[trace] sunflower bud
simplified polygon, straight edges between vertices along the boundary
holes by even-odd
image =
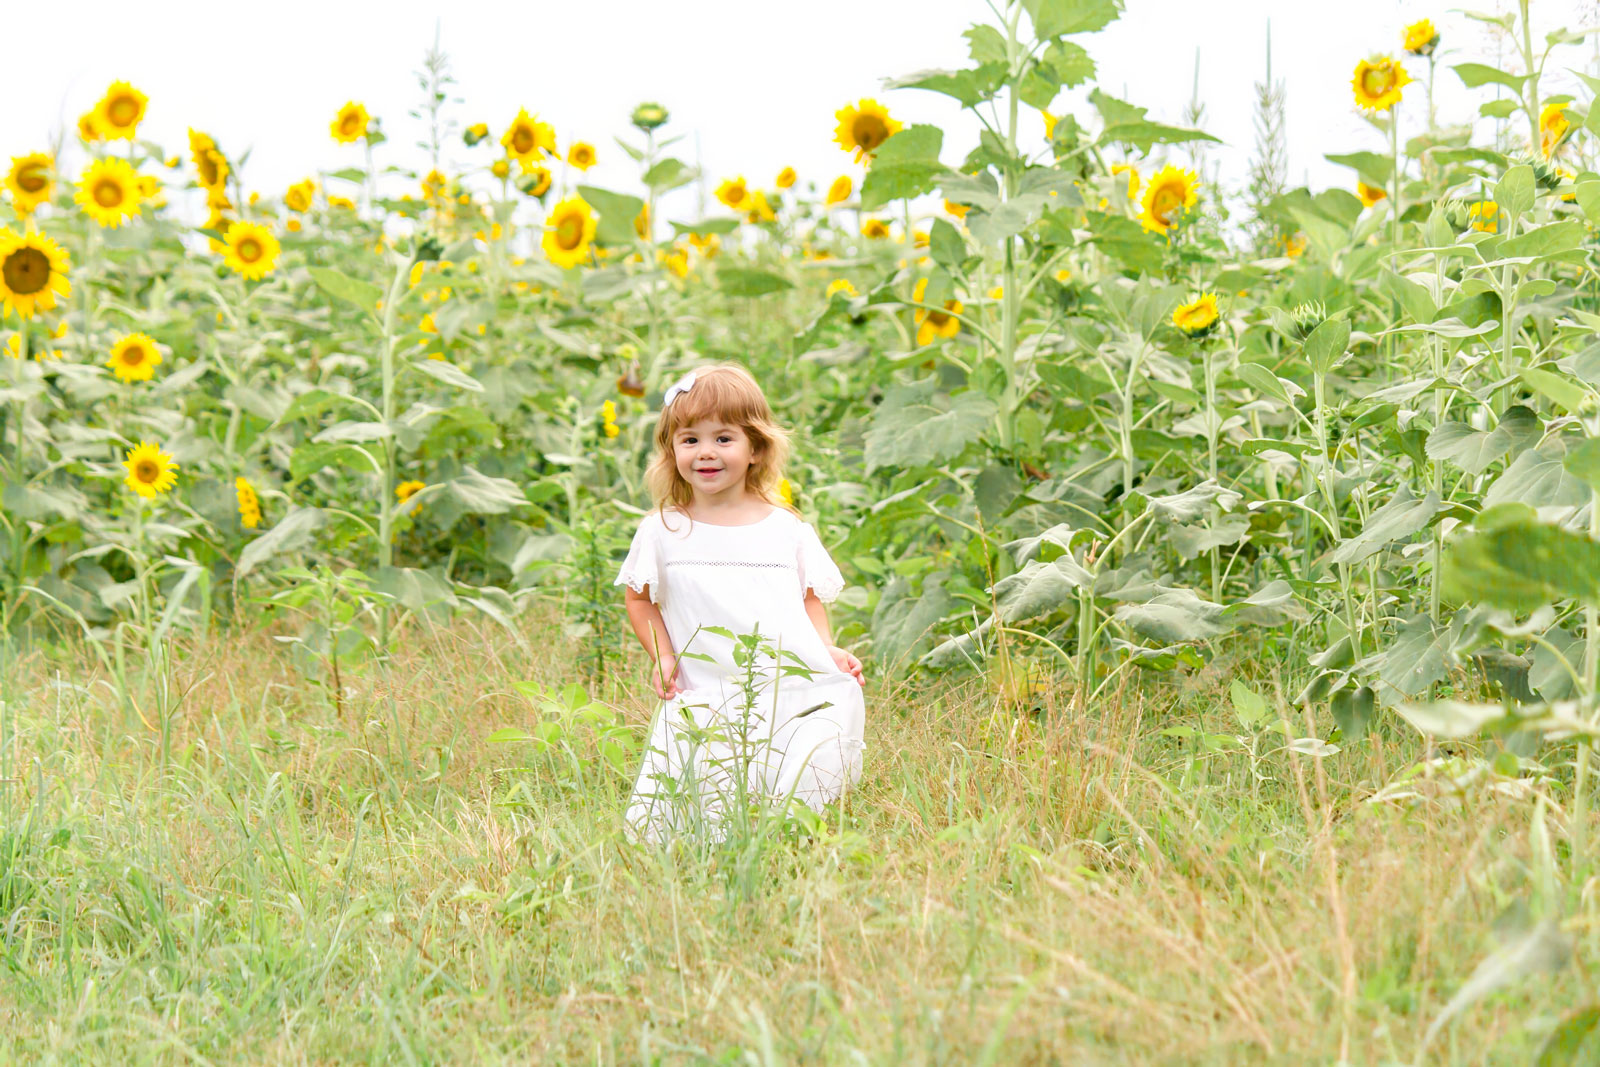
[[[632,113],[630,122],[642,131],[651,131],[665,124],[669,119],[668,110],[662,105],[652,102],[646,102],[637,106]]]
[[[435,261],[439,260],[443,250],[443,245],[436,237],[430,234],[424,234],[416,241],[416,250],[414,256],[414,262],[429,261]]]
[[[1324,302],[1313,300],[1296,305],[1289,313],[1298,339],[1303,340],[1327,319],[1327,310]]]
[[[475,146],[489,136],[489,131],[486,123],[478,123],[466,128],[463,133],[463,142],[470,147]]]
[[[1527,164],[1532,170],[1539,187],[1548,190],[1553,190],[1561,184],[1562,178],[1557,168],[1547,160],[1531,154],[1522,154],[1515,159],[1513,165],[1520,164]]]

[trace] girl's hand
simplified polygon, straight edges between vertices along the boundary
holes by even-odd
[[[847,650],[837,646],[829,645],[826,649],[840,670],[853,676],[861,686],[865,686],[865,680],[861,661],[854,655]]]
[[[657,697],[663,700],[670,699],[683,691],[678,678],[678,660],[676,654],[667,654],[657,663],[651,665],[649,675],[652,688]]]

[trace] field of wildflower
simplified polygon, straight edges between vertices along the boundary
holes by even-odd
[[[52,143],[5,146],[0,256],[0,1060],[33,1063],[1589,1063],[1600,1057],[1600,849],[1593,801],[1600,684],[1600,58],[1588,26],[1533,34],[1528,1],[1469,18],[1503,46],[1495,58],[1452,43],[1429,20],[1379,29],[1342,86],[1370,129],[1358,143],[1319,146],[1349,176],[1342,188],[1295,187],[1287,174],[1282,83],[1260,83],[1248,183],[1223,183],[1199,112],[1175,126],[1102,88],[1092,48],[1122,0],[992,0],[965,34],[967,65],[906,73],[838,103],[836,174],[705,174],[689,161],[668,107],[639,102],[624,138],[558,143],[551,115],[510,101],[454,102],[446,56],[428,52],[409,118],[330,100],[324,120],[346,163],[275,190],[252,187],[239,131],[190,129],[186,145],[141,136],[148,111],[183,107],[118,80]],[[749,366],[796,437],[783,493],[816,527],[849,579],[832,624],[869,667],[866,777],[824,816],[752,814],[728,843],[627,844],[619,822],[654,704],[613,577],[639,515],[662,390],[689,366],[723,358]],[[930,92],[960,102],[982,132],[969,144],[916,117]],[[626,189],[586,181],[601,153],[626,153],[638,176]],[[697,182],[710,194],[704,217],[667,218],[660,199]],[[1433,90],[1446,79],[1473,91],[1476,114],[1440,115]],[[423,166],[389,140],[419,135]]]

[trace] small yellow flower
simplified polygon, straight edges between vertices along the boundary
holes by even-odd
[[[1112,166],[1111,172],[1114,177],[1125,172],[1128,176],[1127,181],[1127,196],[1130,201],[1136,200],[1141,182],[1141,175],[1136,165],[1132,163],[1119,163]]]
[[[1439,35],[1430,19],[1425,18],[1404,27],[1402,41],[1403,47],[1406,51],[1419,56],[1428,56],[1436,49],[1439,39]]]
[[[538,120],[536,115],[530,116],[525,108],[520,110],[502,137],[501,142],[509,155],[524,163],[533,163],[555,152],[555,139],[553,127]]]
[[[1370,185],[1362,181],[1358,181],[1357,192],[1359,198],[1364,207],[1370,207],[1387,197],[1387,193],[1382,187]]]
[[[598,223],[589,205],[579,197],[572,197],[556,205],[546,219],[546,226],[541,245],[550,261],[559,267],[570,268],[588,260]]]
[[[300,219],[291,216],[285,223],[286,230],[290,232],[297,233],[302,230],[302,223]]]
[[[776,214],[762,191],[756,189],[750,196],[746,202],[747,221],[752,223],[776,221]]]
[[[1469,224],[1472,230],[1494,234],[1498,232],[1498,218],[1499,206],[1497,202],[1490,200],[1481,200],[1471,204],[1468,209]]]
[[[994,286],[988,293],[989,298],[993,300],[1002,300],[1004,296],[1004,286]]]
[[[1045,137],[1047,141],[1053,140],[1054,129],[1060,118],[1041,108],[1041,115],[1043,120],[1045,132]]]
[[[854,151],[857,164],[870,158],[883,143],[902,128],[901,124],[890,116],[886,108],[869,98],[862,98],[853,105],[846,105],[835,113],[838,122],[834,139],[844,151]]]
[[[847,201],[853,192],[853,181],[849,175],[841,175],[832,182],[825,199],[825,206],[830,206]]]
[[[347,210],[352,212],[356,210],[356,205],[353,200],[347,197],[337,195],[327,196],[327,204],[330,209],[338,209]]]
[[[265,226],[255,223],[240,221],[228,228],[225,239],[226,248],[225,261],[227,266],[247,279],[259,280],[275,268],[280,249],[279,241]]]
[[[119,379],[126,383],[149,380],[154,376],[154,368],[162,362],[162,356],[154,340],[141,332],[124,336],[112,347],[107,364]]]
[[[339,110],[330,127],[333,138],[340,143],[352,143],[363,137],[367,132],[370,121],[370,116],[363,104],[350,101]]]
[[[311,208],[316,190],[316,183],[308,178],[289,186],[284,198],[285,206],[292,211],[302,213],[307,211]]]
[[[1352,80],[1355,103],[1361,108],[1368,111],[1386,111],[1401,101],[1403,87],[1412,81],[1402,65],[1390,56],[1380,56],[1358,61]]]
[[[23,320],[31,319],[37,312],[53,310],[58,298],[70,297],[71,287],[67,275],[71,268],[70,256],[58,243],[40,231],[32,230],[20,234],[0,225],[0,314],[16,313]]]
[[[246,528],[253,529],[259,526],[262,516],[258,497],[253,487],[245,477],[239,475],[235,481],[237,503],[241,524]]]
[[[426,487],[426,483],[419,480],[409,480],[400,483],[395,490],[399,503],[404,503],[417,492]]]
[[[871,239],[884,239],[889,237],[890,233],[889,227],[883,220],[875,218],[869,218],[862,221],[861,230],[862,235]]]
[[[1552,102],[1544,106],[1539,117],[1540,141],[1540,152],[1547,160],[1565,139],[1570,129],[1570,123],[1564,114],[1565,104],[1558,102]]]
[[[40,205],[49,201],[53,191],[53,159],[48,153],[32,153],[12,158],[12,165],[4,180],[5,187],[11,191],[13,207],[20,214],[29,214]]]
[[[1054,275],[1055,280],[1059,283],[1065,284],[1071,278],[1071,273],[1067,268],[1057,269]]]
[[[778,493],[781,501],[786,505],[792,507],[794,502],[792,483],[786,478],[780,480],[778,488]]]
[[[825,299],[831,299],[836,294],[841,293],[852,298],[858,295],[856,289],[848,279],[838,278],[830,282],[825,293]]]
[[[1197,202],[1199,181],[1195,172],[1168,165],[1156,173],[1144,191],[1139,220],[1146,230],[1166,235]]]
[[[83,173],[74,196],[75,200],[88,216],[102,227],[118,228],[124,220],[139,215],[143,197],[137,173],[127,161],[114,157],[103,157],[90,163]]]
[[[94,123],[101,136],[106,139],[117,138],[133,140],[137,127],[144,116],[148,99],[142,92],[123,81],[117,81],[111,85],[94,110]]]
[[[421,332],[429,334],[437,334],[438,330],[434,321],[432,314],[428,313],[423,316],[420,322],[419,328]]]
[[[737,210],[744,210],[746,200],[749,198],[749,191],[743,175],[736,178],[723,180],[719,185],[715,193],[716,198],[728,207]]]
[[[915,321],[918,326],[917,346],[929,345],[937,337],[948,339],[956,336],[960,332],[961,323],[955,316],[964,311],[961,301],[951,299],[944,302],[942,311],[918,307],[915,312]],[[928,284],[928,278],[924,277],[918,280],[913,293],[913,303],[922,304]]]
[[[793,186],[797,179],[796,171],[791,167],[785,166],[778,174],[775,179],[775,184],[778,189],[787,189]]]
[[[1207,292],[1199,295],[1189,302],[1178,307],[1173,313],[1171,321],[1173,325],[1191,339],[1197,339],[1211,332],[1216,326],[1220,318],[1215,293]]]
[[[567,154],[567,163],[581,171],[585,171],[597,163],[595,148],[591,144],[584,142],[574,142],[570,147]]]
[[[505,179],[509,176],[510,170],[509,160],[503,158],[497,160],[491,165],[490,170],[493,176],[499,179]]]
[[[128,472],[124,481],[127,486],[144,498],[151,499],[171,489],[176,481],[176,471],[179,465],[155,443],[141,440],[137,446],[126,453],[124,464]]]

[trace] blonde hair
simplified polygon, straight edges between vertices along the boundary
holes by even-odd
[[[693,501],[693,489],[677,470],[673,440],[679,429],[703,420],[715,420],[740,427],[751,440],[753,458],[745,476],[745,490],[771,504],[799,514],[798,510],[782,501],[778,491],[790,452],[789,433],[777,424],[763,391],[750,373],[742,367],[729,363],[716,363],[693,368],[695,380],[691,389],[677,394],[672,404],[661,410],[654,435],[656,450],[644,477],[656,509],[662,512],[669,503],[687,515],[687,505]]]

